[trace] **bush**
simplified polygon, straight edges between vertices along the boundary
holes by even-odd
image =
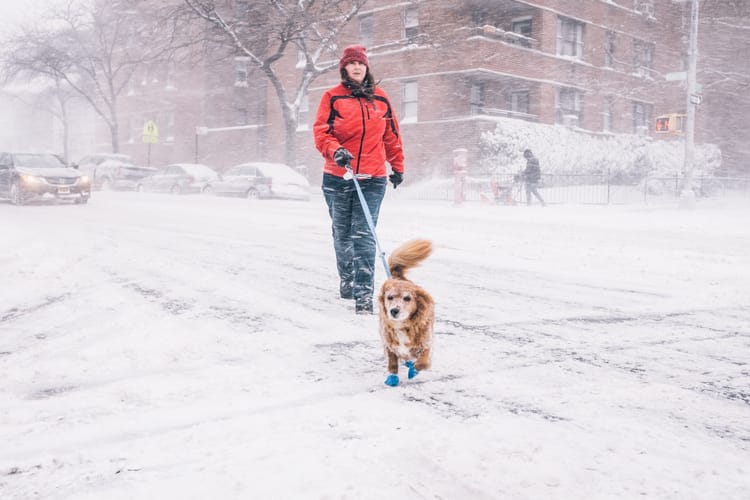
[[[522,151],[527,148],[531,149],[539,159],[543,174],[602,174],[609,173],[613,182],[632,184],[647,176],[656,177],[670,177],[683,171],[684,144],[683,140],[655,140],[650,137],[624,134],[612,135],[598,135],[561,126],[540,124],[511,119],[499,119],[495,131],[482,134],[479,168],[479,175],[516,173],[526,166]],[[717,145],[696,145],[693,176],[711,175],[721,167],[721,153]]]

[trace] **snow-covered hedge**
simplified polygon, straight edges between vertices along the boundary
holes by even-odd
[[[526,165],[522,153],[525,148],[531,149],[539,160],[543,174],[603,174],[609,172],[612,179],[632,180],[641,179],[647,176],[654,177],[673,176],[683,171],[684,145],[683,140],[655,140],[649,137],[633,135],[595,135],[561,126],[532,123],[513,119],[500,119],[494,132],[485,132],[481,138],[481,174],[516,173]],[[721,152],[716,145],[696,145],[694,176],[710,175],[721,166]]]

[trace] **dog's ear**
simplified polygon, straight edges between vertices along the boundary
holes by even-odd
[[[416,300],[416,306],[415,311],[412,317],[413,322],[422,326],[431,321],[433,314],[434,302],[431,296],[423,289],[419,287],[415,287],[413,290],[413,295]]]

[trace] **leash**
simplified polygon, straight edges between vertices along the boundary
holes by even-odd
[[[377,236],[369,207],[365,199],[356,175],[352,171],[351,165],[348,161],[345,167],[348,172],[344,175],[344,179],[350,178],[354,183],[365,217],[376,244],[377,249],[380,255],[381,261],[383,265],[387,279],[392,278],[386,261],[385,254],[382,250]]]

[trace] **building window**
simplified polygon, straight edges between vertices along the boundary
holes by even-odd
[[[605,38],[605,46],[604,55],[605,59],[604,64],[605,67],[610,68],[614,67],[614,63],[615,59],[614,57],[615,51],[615,40],[616,34],[612,31],[607,31]]]
[[[235,108],[235,125],[240,126],[244,125],[248,125],[248,112],[246,108]]]
[[[487,18],[488,20],[487,11],[480,9],[471,9],[471,20],[472,26],[477,27],[481,27],[488,23]]]
[[[405,8],[403,14],[403,18],[404,38],[409,39],[413,38],[419,34],[419,25],[418,8],[415,6],[410,6]]]
[[[584,27],[583,23],[571,19],[560,17],[558,19],[557,42],[557,55],[571,57],[579,59],[583,59],[583,35]]]
[[[173,61],[169,61],[166,66],[165,85],[165,89],[170,90],[174,90],[176,81],[176,63]]]
[[[527,39],[532,37],[532,17],[524,17],[513,19],[511,26],[512,32],[516,34],[521,35],[526,38],[520,38],[513,40],[513,43],[519,45],[526,47],[531,47],[531,41]]]
[[[359,18],[359,23],[360,37],[361,43],[366,47],[370,47],[373,43],[374,25],[374,16],[370,14],[364,15]]]
[[[654,18],[655,10],[654,4],[653,0],[635,0],[634,9],[649,18]]]
[[[640,102],[633,102],[633,131],[637,134],[644,134],[648,133],[652,114],[652,105]]]
[[[416,122],[418,119],[418,86],[416,81],[412,81],[403,83],[403,92],[402,99],[403,105],[402,122]]]
[[[166,123],[165,138],[165,142],[174,142],[175,117],[174,112],[167,112],[165,119]]]
[[[634,64],[637,75],[644,76],[650,76],[653,69],[654,51],[654,44],[645,42],[638,40],[634,40]]]
[[[298,111],[298,117],[297,130],[309,130],[309,97],[306,93],[301,99]]]
[[[524,114],[529,114],[529,91],[515,91],[511,93],[511,111],[515,113]]]
[[[238,19],[245,19],[249,18],[250,8],[250,4],[249,0],[236,0],[234,3],[234,17]]]
[[[608,96],[604,98],[602,114],[603,116],[603,131],[612,133],[613,129],[614,99]]]
[[[248,87],[248,72],[247,61],[240,58],[235,58],[235,80],[234,85],[237,87]]]
[[[136,135],[138,133],[137,126],[134,121],[132,117],[128,117],[126,124],[126,135],[127,133],[126,142],[129,144],[134,144]]]
[[[472,116],[484,113],[484,97],[485,93],[484,88],[484,84],[480,82],[475,82],[477,83],[472,83],[470,91],[470,113]]]
[[[130,76],[130,78],[128,82],[126,95],[128,96],[132,96],[136,94],[137,92],[137,85],[139,80],[138,76],[134,73]]]
[[[565,88],[560,88],[557,93],[556,114],[556,122],[571,127],[577,127],[581,121],[582,117],[583,99],[583,93],[575,89]]]

